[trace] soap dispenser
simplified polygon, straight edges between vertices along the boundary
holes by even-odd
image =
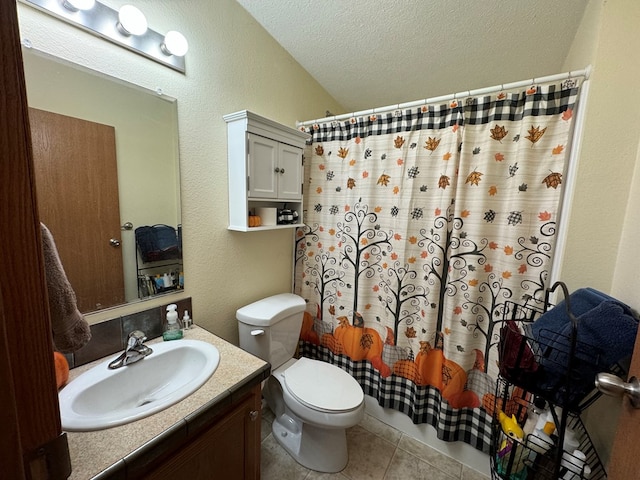
[[[177,306],[176,304],[171,304],[167,306],[166,321],[164,327],[163,336],[163,340],[167,341],[181,339],[183,336],[183,332],[180,324],[178,319]]]

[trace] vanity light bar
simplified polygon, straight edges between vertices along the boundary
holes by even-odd
[[[20,2],[49,14],[75,26],[180,72],[185,74],[185,56],[188,45],[186,40],[178,31],[170,34],[175,38],[175,33],[180,35],[180,48],[173,50],[167,47],[168,40],[161,34],[149,28],[141,34],[137,35],[123,27],[119,14],[121,13],[97,1],[93,6],[87,9],[77,8],[78,0],[19,0]],[[143,14],[136,8],[141,16],[137,19],[146,21]]]

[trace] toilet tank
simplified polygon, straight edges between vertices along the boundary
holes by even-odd
[[[302,325],[303,315],[306,305],[304,299],[296,294],[284,293],[265,298],[238,309],[236,313],[239,329],[239,342],[242,349],[270,363],[273,371],[294,356],[297,346]]]

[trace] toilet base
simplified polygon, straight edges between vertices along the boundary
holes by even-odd
[[[346,467],[348,460],[346,433],[345,429],[333,429],[321,428],[302,422],[293,415],[283,413],[275,419],[272,425],[272,432],[276,440],[298,463],[307,468],[315,471],[329,473],[337,473]]]

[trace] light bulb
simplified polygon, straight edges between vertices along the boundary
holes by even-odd
[[[165,36],[164,41],[161,45],[161,49],[165,54],[169,55],[173,55],[181,57],[187,53],[188,49],[188,43],[186,39],[180,32],[176,31],[169,31]]]
[[[89,10],[95,6],[95,0],[63,0],[63,6],[67,9],[71,11]]]
[[[117,27],[119,31],[125,35],[142,35],[146,32],[148,27],[146,18],[142,12],[137,8],[131,5],[124,5],[119,9]]]

